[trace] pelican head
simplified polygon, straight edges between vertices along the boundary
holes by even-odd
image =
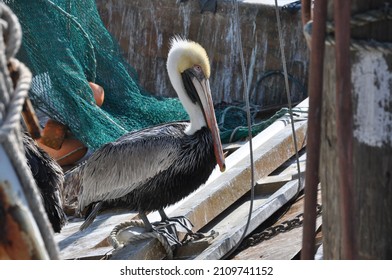
[[[189,116],[190,120],[190,124],[185,133],[191,135],[203,127],[208,127],[212,134],[214,145],[214,151],[217,162],[222,172],[225,170],[224,158],[212,100],[209,82],[210,74],[210,65],[207,53],[202,46],[195,42],[183,39],[179,37],[174,37],[171,41],[171,47],[169,51],[167,62],[167,69],[170,80],[178,96]]]

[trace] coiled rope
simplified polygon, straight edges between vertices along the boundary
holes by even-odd
[[[52,235],[47,233],[52,232],[42,204],[39,200],[39,194],[31,173],[27,165],[23,150],[20,125],[22,107],[27,96],[32,76],[28,68],[13,57],[17,52],[20,46],[22,38],[22,34],[18,19],[9,8],[6,4],[0,3],[0,27],[2,33],[0,37],[0,138],[0,142],[8,156],[19,178],[23,192],[36,223],[41,234],[42,239],[46,248],[46,253],[40,246],[39,238],[35,236],[30,237],[36,241],[37,256],[43,258],[58,259],[58,250]],[[15,89],[9,73],[8,66],[10,63],[18,75],[18,79]]]
[[[156,238],[160,242],[164,248],[166,252],[168,259],[173,259],[173,252],[171,247],[167,239],[163,235],[156,231],[152,231],[150,232],[136,233],[128,232],[127,240],[127,244],[135,242],[138,242],[143,240]],[[116,250],[123,248],[125,244],[119,241],[117,237],[120,232],[130,227],[146,228],[144,222],[140,220],[132,220],[125,222],[121,223],[115,226],[111,232],[108,238],[109,242],[113,247]]]

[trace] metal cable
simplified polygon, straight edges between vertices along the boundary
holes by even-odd
[[[255,183],[254,174],[253,146],[252,143],[252,127],[251,122],[250,107],[249,92],[247,83],[246,72],[243,54],[239,15],[238,1],[234,0],[235,15],[236,23],[236,33],[237,39],[238,49],[240,56],[243,83],[244,85],[244,95],[247,117],[247,122],[249,143],[250,169],[251,177],[250,182],[251,186],[250,191],[250,198],[249,213],[247,219],[246,225],[241,237],[234,247],[222,257],[224,259],[231,255],[240,245],[245,238],[249,227],[253,210],[254,194]]]
[[[277,0],[275,0],[275,9],[279,39],[280,51],[281,51],[282,63],[284,75],[286,93],[287,97],[289,114],[291,123],[293,137],[293,141],[295,152],[296,161],[298,174],[298,184],[297,195],[292,199],[296,199],[300,192],[301,188],[300,164],[299,159],[298,147],[297,140],[294,123],[291,98],[290,93],[288,73],[287,69],[287,65],[285,56],[283,39],[282,28],[280,18],[279,9],[278,5]]]

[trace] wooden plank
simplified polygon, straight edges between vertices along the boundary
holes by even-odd
[[[232,209],[220,215],[218,221],[213,221],[208,225],[207,229],[213,229],[221,234],[216,238],[211,246],[204,252],[197,257],[197,259],[219,259],[232,249],[239,241],[245,229],[247,218],[249,214],[250,195],[246,194],[241,201],[230,207]],[[286,203],[294,197],[303,187],[298,188],[298,180],[292,180],[279,185],[279,181],[263,180],[259,180],[265,183],[259,184],[255,187],[255,198],[253,202],[253,208],[251,221],[248,231],[249,233],[258,227]],[[277,175],[272,177],[275,179],[282,178],[286,179],[286,176],[290,175],[292,179],[294,173],[298,172],[291,167],[296,165],[291,160],[291,165],[286,166],[280,173],[283,177]],[[300,157],[300,161],[306,160],[306,153]]]
[[[114,227],[116,225],[124,221],[132,219],[138,213],[131,213],[122,211],[112,212],[114,211],[100,214],[91,226],[86,231],[79,231],[80,226],[84,220],[78,218],[69,221],[67,225],[62,229],[61,233],[56,233],[55,238],[60,250],[60,259],[100,259],[113,250],[113,247],[108,243],[107,238]]]
[[[243,251],[234,258],[234,260],[290,260],[294,258],[301,251],[302,245],[302,232],[303,228],[299,227],[287,232],[281,233],[275,237],[269,240],[262,242],[259,246],[255,246],[248,250]],[[316,221],[316,228],[319,229],[322,222],[322,218],[318,217]]]
[[[23,120],[29,133],[33,139],[37,139],[41,137],[41,128],[33,106],[29,98],[27,97],[23,106],[22,110],[22,114]]]
[[[126,246],[122,249],[113,251],[112,260],[125,260],[123,259],[132,260],[159,260],[163,259],[167,257],[165,250],[161,243],[156,239],[150,239],[148,240],[143,240],[137,243],[133,243]]]
[[[240,240],[244,232],[249,212],[249,200],[248,200],[227,215],[224,219],[213,226],[214,230],[220,233],[214,242],[207,249],[194,259],[203,260],[220,259],[233,248]],[[296,195],[298,188],[298,180],[294,180],[286,184],[271,195],[260,195],[255,197],[254,202],[254,208],[247,234],[253,231],[261,224],[265,221],[292,198]]]
[[[232,259],[237,260],[257,260],[255,259],[264,260],[291,260],[301,251],[302,245],[302,236],[303,226],[296,228],[289,231],[281,233],[270,239],[248,248],[236,254]],[[272,226],[278,225],[285,221],[292,219],[303,212],[304,204],[304,196],[300,196],[296,201],[284,215],[275,222]],[[316,222],[316,232],[321,226],[323,217],[319,216]],[[321,205],[321,193],[319,190],[318,197],[319,202]]]

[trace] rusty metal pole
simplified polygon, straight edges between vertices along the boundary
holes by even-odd
[[[336,114],[337,140],[339,175],[339,189],[341,205],[342,221],[342,243],[343,253],[342,257],[345,259],[351,259],[355,258],[355,243],[353,231],[353,206],[352,204],[353,190],[353,122],[351,84],[350,42],[351,33],[350,30],[351,4],[351,0],[342,1],[334,0],[335,41],[336,41],[335,49],[336,67]]]
[[[314,259],[315,249],[315,235],[317,212],[316,214],[317,196],[317,188],[319,181],[319,167],[320,145],[321,121],[322,92],[323,86],[323,73],[325,41],[325,34],[327,11],[327,0],[316,0],[314,6],[314,19],[311,40],[310,68],[309,75],[309,102],[308,125],[307,154],[306,167],[305,190],[303,240],[303,245],[301,255],[301,259]]]
[[[305,25],[311,18],[311,0],[301,0],[301,10],[302,24]]]

